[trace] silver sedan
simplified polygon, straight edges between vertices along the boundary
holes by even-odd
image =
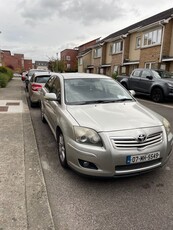
[[[31,107],[35,107],[34,106],[39,104],[40,102],[40,91],[41,89],[45,84],[51,75],[51,73],[49,72],[37,72],[33,74],[28,84],[28,93]]]
[[[80,173],[87,175],[109,177],[118,177],[137,174],[147,172],[162,166],[167,162],[171,154],[173,143],[173,135],[171,131],[169,122],[163,117],[150,110],[142,105],[132,96],[132,92],[128,91],[117,82],[111,78],[103,75],[80,73],[58,73],[53,76],[51,76],[45,85],[41,90],[41,117],[43,122],[47,122],[51,129],[57,142],[59,160],[63,168],[69,167]]]

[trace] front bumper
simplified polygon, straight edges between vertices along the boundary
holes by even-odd
[[[67,144],[66,149],[67,157],[67,161],[70,167],[76,171],[82,174],[93,176],[110,177],[118,177],[134,175],[147,172],[162,166],[167,162],[171,154],[173,143],[173,137],[171,133],[168,137],[163,128],[162,133],[162,140],[161,142],[145,148],[141,149],[136,148],[122,149],[115,148],[111,141],[111,137],[117,135],[117,133],[100,133],[101,137],[104,142],[104,147],[99,147],[87,145],[79,144],[72,140],[67,138],[66,142]],[[133,164],[127,164],[126,160],[129,155],[133,156],[138,155],[142,155],[150,153],[154,153],[155,152],[160,152],[160,158],[155,160]]]

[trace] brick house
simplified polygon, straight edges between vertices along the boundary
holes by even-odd
[[[146,19],[136,23],[121,30],[113,33],[103,39],[99,41],[95,44],[87,55],[90,55],[90,63],[82,69],[80,63],[84,62],[85,55],[83,55],[81,60],[79,59],[78,66],[81,72],[87,72],[87,69],[92,68],[90,72],[109,75],[110,77],[114,72],[118,72],[120,74],[130,74],[134,68],[140,67],[153,68],[159,68],[167,70],[173,72],[173,8],[167,10]]]
[[[60,59],[64,61],[65,65],[65,70],[71,72],[76,72],[77,70],[77,61],[78,49],[74,48],[76,49],[66,49],[60,52]]]
[[[28,71],[31,67],[32,69],[32,60],[25,60],[24,58],[24,54],[16,54],[12,55],[11,52],[12,51],[6,50],[2,50],[1,53],[1,60],[2,66],[5,66],[10,68],[15,72],[16,72],[20,73],[24,71]]]
[[[33,68],[32,60],[30,59],[24,59],[24,70],[27,71],[28,71]]]
[[[66,49],[60,52],[60,59],[63,60],[64,60],[66,67],[66,71],[72,71],[72,72],[76,71],[80,72],[81,69],[83,71],[84,68],[86,68],[87,64],[91,62],[90,57],[92,55],[88,56],[85,55],[91,52],[91,47],[98,41],[98,37],[97,39],[92,40],[72,49]],[[82,64],[79,64],[81,59],[79,58],[83,57],[84,55],[86,58],[85,63],[84,65],[84,61]],[[87,60],[88,58],[89,57],[89,60]]]
[[[84,72],[93,73],[94,71],[93,66],[94,66],[92,62],[92,47],[96,45],[95,44],[101,39],[99,38],[92,40],[79,46],[78,49],[78,54],[77,59],[78,57],[78,72]]]

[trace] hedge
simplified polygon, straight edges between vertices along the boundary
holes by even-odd
[[[6,67],[2,67],[1,65],[0,70],[0,87],[4,88],[5,87],[6,87],[8,82],[13,78],[13,71],[10,69]]]

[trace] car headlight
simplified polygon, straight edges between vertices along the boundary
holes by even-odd
[[[98,146],[102,146],[102,142],[100,137],[96,131],[95,130],[83,127],[74,126],[75,137],[77,142],[83,144],[89,144]]]
[[[163,124],[168,134],[169,132],[170,134],[171,128],[170,124],[168,120],[164,118],[163,120]]]
[[[169,83],[167,83],[169,87],[172,87],[173,89],[173,84]]]

